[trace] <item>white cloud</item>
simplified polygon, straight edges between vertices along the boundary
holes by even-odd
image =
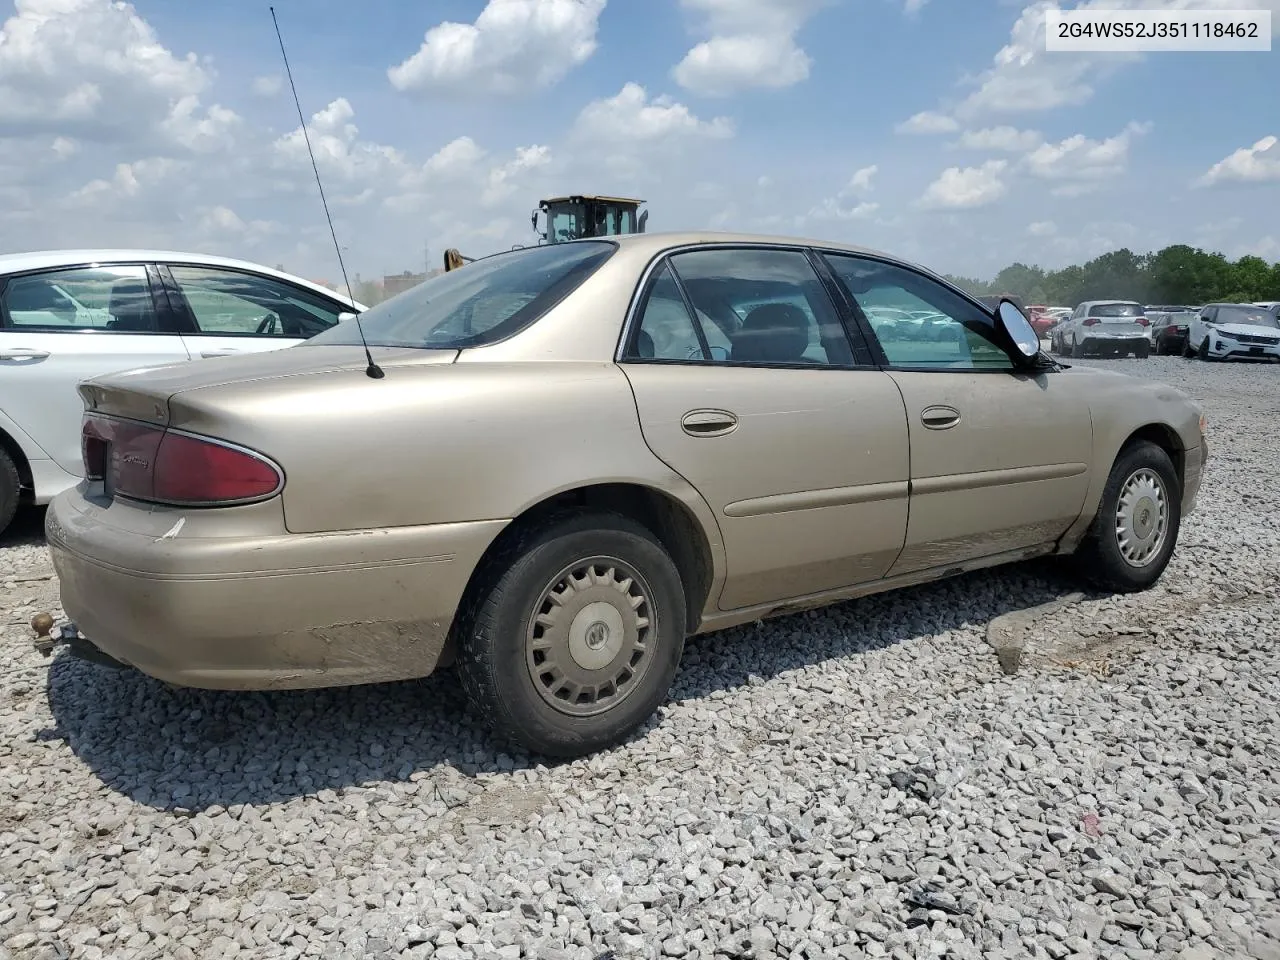
[[[942,113],[931,111],[923,111],[915,114],[895,127],[895,131],[899,133],[916,134],[934,134],[954,132],[959,129],[959,123],[953,118]]]
[[[72,156],[79,151],[80,147],[79,143],[75,140],[67,137],[55,137],[52,143],[51,148],[57,159],[62,160]]]
[[[841,198],[826,198],[808,212],[808,218],[816,220],[865,220],[871,218],[880,208],[880,204],[866,201],[849,204]]]
[[[1049,237],[1057,234],[1057,226],[1051,221],[1036,221],[1031,223],[1027,227],[1027,233],[1032,236],[1039,237]]]
[[[990,160],[978,167],[959,168],[953,167],[947,168],[927,189],[918,202],[922,209],[970,209],[988,205],[1003,196],[1007,188],[1001,177],[1009,163],[1004,160]]]
[[[75,137],[79,140],[117,142],[172,136],[200,140],[202,123],[226,127],[229,111],[216,105],[204,114],[198,99],[211,82],[211,74],[192,52],[179,58],[160,43],[152,29],[129,4],[94,0],[16,0],[16,13],[0,26],[0,137],[19,130]]]
[[[1260,139],[1250,147],[1240,148],[1214,165],[1198,179],[1197,184],[1205,186],[1231,181],[1255,183],[1259,182],[1280,181],[1280,138],[1273,135]]]
[[[916,15],[925,6],[928,0],[904,0],[904,12],[908,15]]]
[[[1035,148],[1043,142],[1043,137],[1039,132],[1031,130],[1019,130],[1010,126],[999,126],[984,129],[965,131],[958,141],[959,146],[967,149],[1021,153]]]
[[[1092,99],[1100,82],[1124,67],[1144,59],[1141,53],[1072,53],[1046,50],[1046,12],[1057,9],[1092,10],[1160,9],[1165,10],[1211,10],[1272,9],[1272,31],[1280,36],[1280,0],[1089,0],[1071,5],[1050,0],[1038,0],[1025,6],[1011,30],[1008,42],[996,53],[991,66],[972,81],[975,88],[953,108],[957,116],[971,120],[980,116],[1048,111],[1059,107],[1080,105]]]
[[[1045,180],[1057,181],[1061,184],[1053,192],[1066,196],[1078,195],[1092,189],[1099,182],[1122,174],[1127,167],[1130,147],[1134,138],[1150,131],[1151,124],[1130,123],[1118,135],[1099,141],[1078,134],[1055,143],[1045,143],[1028,153],[1025,158],[1026,167],[1033,175]]]
[[[553,85],[596,52],[598,20],[607,0],[490,0],[472,25],[446,21],[428,30],[418,51],[388,71],[389,81],[402,92],[513,95]]]
[[[749,88],[779,88],[793,85],[808,78],[812,59],[796,42],[796,35],[805,22],[830,0],[681,0],[682,6],[702,20],[702,31],[710,36],[693,47],[671,73],[682,87],[706,96],[726,96]]]
[[[505,200],[515,191],[518,180],[526,172],[546,167],[551,161],[550,147],[542,145],[516,148],[514,159],[490,169],[486,186],[481,198],[481,203],[486,206],[493,206]]]
[[[283,79],[277,73],[255,77],[252,82],[251,89],[255,95],[263,97],[273,97],[279,93],[283,86]]]
[[[873,178],[878,171],[878,165],[870,165],[856,170],[849,181],[848,188],[851,191],[866,191],[871,189]]]
[[[584,107],[576,121],[575,132],[581,139],[611,145],[694,139],[721,139],[733,136],[733,124],[728,118],[718,117],[708,121],[701,120],[684,105],[664,96],[650,97],[641,85],[629,82],[613,97],[596,100]]]
[[[395,148],[360,140],[358,128],[352,121],[355,110],[345,98],[338,98],[312,116],[307,129],[317,166],[323,177],[332,176],[348,182],[366,183],[402,173],[407,166],[403,155]],[[303,132],[300,126],[276,140],[273,146],[277,166],[298,168],[310,164]]]

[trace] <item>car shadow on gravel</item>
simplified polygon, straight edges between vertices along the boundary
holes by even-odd
[[[37,507],[24,504],[19,507],[12,521],[0,534],[0,548],[6,548],[24,546],[44,546],[46,542],[44,531],[46,507],[42,506]]]
[[[85,663],[62,652],[50,664],[47,695],[55,726],[36,734],[42,740],[63,740],[105,785],[146,806],[180,812],[241,804],[271,804],[322,791],[421,779],[447,766],[464,775],[529,768],[540,761],[496,743],[469,711],[451,669],[421,681],[303,691],[225,692],[174,688],[132,671],[120,671]],[[691,639],[671,693],[672,700],[694,700],[822,662],[883,649],[913,639],[984,624],[1003,613],[1052,600],[1079,587],[1053,563],[1039,561],[971,574]],[[641,738],[661,720],[655,716],[635,736]]]

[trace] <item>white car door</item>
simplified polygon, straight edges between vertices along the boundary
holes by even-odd
[[[142,263],[120,263],[45,270],[0,278],[0,409],[41,448],[27,453],[34,459],[50,459],[69,474],[81,475],[80,438],[83,404],[76,385],[87,378],[134,368],[185,361],[190,357],[180,335],[165,326],[153,294],[153,274]]]
[[[271,276],[219,266],[175,264],[160,265],[169,299],[191,356],[196,359],[278,349],[296,344],[336,324],[340,314],[350,307],[312,291]]]

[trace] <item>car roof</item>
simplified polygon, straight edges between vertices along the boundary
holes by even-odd
[[[762,234],[710,231],[667,231],[574,240],[569,243],[586,243],[604,240],[616,242],[627,247],[649,252],[656,256],[668,250],[684,246],[714,244],[732,245],[737,244],[788,246],[809,246],[831,251],[864,255],[905,266],[937,276],[937,272],[928,267],[880,250],[868,247],[825,239],[775,234]]]
[[[366,309],[363,304],[313,281],[254,262],[200,253],[132,248],[91,248],[85,249],[46,250],[20,253],[0,254],[0,276],[17,273],[54,268],[82,266],[107,262],[151,262],[174,263],[245,270],[290,282],[362,310]]]

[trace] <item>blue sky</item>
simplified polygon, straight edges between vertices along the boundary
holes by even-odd
[[[828,237],[886,248],[949,272],[987,277],[1014,259],[1057,267],[1123,245],[1142,251],[1177,241],[1280,260],[1279,53],[1048,54],[1037,29],[1049,4],[976,0],[384,0],[278,0],[276,8],[351,269],[367,275],[420,267],[425,244],[434,262],[447,245],[476,254],[531,240],[527,214],[539,197],[563,190],[611,192],[648,199],[651,230],[713,227]],[[257,259],[321,278],[337,274],[265,4],[231,0],[215,4],[145,0],[121,8],[100,0],[0,0],[0,208],[0,250],[103,243],[194,248]],[[1280,29],[1280,0],[1097,0],[1072,6],[1268,8]]]

